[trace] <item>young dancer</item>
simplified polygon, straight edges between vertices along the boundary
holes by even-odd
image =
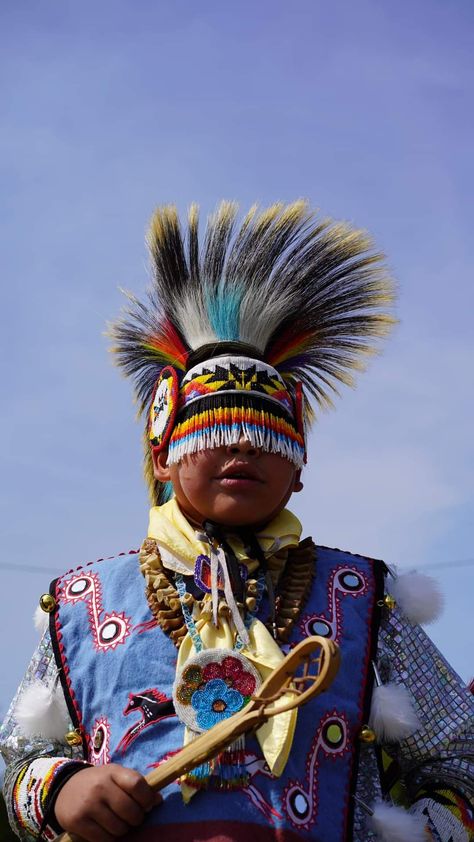
[[[145,425],[145,472],[152,500],[148,534],[139,551],[81,566],[58,578],[40,601],[48,626],[0,733],[7,766],[4,791],[12,825],[22,839],[54,839],[63,829],[92,842],[114,840],[247,840],[251,834],[264,842],[369,840],[465,842],[473,837],[474,749],[471,696],[418,625],[435,617],[440,599],[422,576],[396,578],[381,561],[315,545],[286,506],[302,485],[307,433],[316,409],[329,403],[338,382],[347,383],[391,326],[392,285],[366,234],[343,224],[318,219],[303,202],[251,210],[238,226],[235,205],[223,202],[210,220],[200,243],[197,208],[192,206],[184,235],[173,207],[158,209],[152,220],[149,238],[154,282],[146,305],[131,297],[130,309],[111,329],[119,365],[132,380]],[[341,646],[342,666],[331,688],[299,711],[279,716],[156,795],[143,776],[197,736],[242,708],[290,647],[312,633],[334,639]]]

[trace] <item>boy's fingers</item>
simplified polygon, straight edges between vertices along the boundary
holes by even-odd
[[[155,793],[141,774],[130,768],[121,767],[117,765],[113,767],[113,771],[112,775],[114,782],[137,802],[144,810],[148,810],[155,805]]]
[[[116,837],[110,834],[93,819],[85,819],[78,823],[72,835],[73,842],[91,842],[115,842]]]
[[[113,805],[101,804],[99,809],[95,817],[96,821],[100,825],[102,832],[106,831],[113,838],[124,836],[130,829],[131,822],[126,819],[123,819],[120,814],[117,814]],[[142,816],[144,811],[140,811]],[[138,806],[136,810],[140,810]]]
[[[138,826],[144,821],[146,810],[135,799],[122,789],[116,785],[113,791],[111,792],[107,802],[108,807],[112,810],[115,815],[129,826]],[[107,825],[105,825],[109,829]]]

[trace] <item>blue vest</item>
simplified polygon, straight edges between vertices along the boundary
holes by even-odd
[[[325,842],[345,842],[352,838],[352,816],[360,730],[367,720],[372,681],[371,661],[375,651],[383,583],[384,565],[371,559],[319,546],[316,552],[316,574],[311,594],[293,631],[290,643],[295,643],[309,634],[321,634],[336,640],[341,647],[342,665],[331,689],[300,709],[290,758],[280,779],[270,775],[255,737],[246,738],[246,765],[250,777],[248,787],[230,792],[207,790],[197,793],[188,805],[184,805],[179,785],[173,783],[163,791],[164,803],[150,814],[144,826],[125,837],[132,842],[211,842],[247,842],[253,832],[258,842],[288,842],[303,839]],[[150,611],[136,552],[89,564],[54,581],[52,590],[59,604],[50,621],[56,656],[73,722],[83,736],[84,756],[93,764],[116,762],[146,773],[183,746],[183,727],[173,711],[172,693],[177,657],[175,645],[156,623]]]

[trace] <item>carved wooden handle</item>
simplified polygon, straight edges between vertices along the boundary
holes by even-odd
[[[145,777],[152,789],[160,790],[191,770],[218,755],[224,748],[233,743],[238,736],[258,728],[271,717],[290,709],[300,706],[328,688],[334,679],[339,667],[339,648],[332,640],[312,635],[296,645],[262,684],[257,693],[242,710],[222,721],[192,741],[174,756],[165,761]],[[60,837],[60,842],[81,842],[80,838],[66,833]],[[312,667],[317,669],[315,673],[310,672]]]

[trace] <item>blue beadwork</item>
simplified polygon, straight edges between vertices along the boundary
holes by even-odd
[[[240,692],[229,687],[223,679],[211,679],[202,690],[195,691],[191,699],[192,706],[197,712],[196,720],[199,728],[207,730],[223,720],[228,718],[241,709],[244,704],[244,698]]]
[[[181,574],[175,574],[175,580],[176,586],[180,601],[183,615],[187,628],[197,653],[203,650],[203,642],[198,632],[191,612],[185,602],[186,588],[183,578]]]

